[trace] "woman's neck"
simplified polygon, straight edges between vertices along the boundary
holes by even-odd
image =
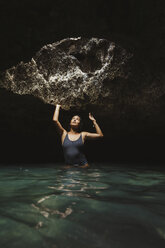
[[[74,134],[78,134],[79,132],[78,131],[71,128],[69,132]]]

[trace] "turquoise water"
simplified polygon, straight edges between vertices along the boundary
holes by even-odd
[[[92,165],[89,169],[75,168],[65,169],[58,165],[45,165],[40,168],[34,165],[14,166],[0,167],[0,247],[7,248],[17,248],[21,247],[28,248],[97,248],[165,248],[165,170],[154,168],[143,168],[139,166],[133,167],[119,164],[106,166],[99,164]]]

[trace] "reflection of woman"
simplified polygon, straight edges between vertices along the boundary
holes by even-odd
[[[53,118],[58,129],[58,131],[61,136],[61,141],[63,149],[65,159],[65,163],[69,166],[78,166],[84,168],[89,166],[86,158],[83,151],[84,142],[88,139],[96,139],[104,136],[94,117],[89,112],[89,118],[93,123],[95,127],[96,131],[96,133],[82,132],[80,132],[81,121],[81,117],[77,115],[72,117],[71,121],[70,122],[70,131],[68,132],[63,128],[58,119],[59,115],[60,105],[57,104],[55,110]]]

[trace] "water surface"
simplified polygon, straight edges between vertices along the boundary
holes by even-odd
[[[128,166],[120,164],[116,165],[110,164],[107,166],[99,164],[94,164],[88,169],[76,168],[64,169],[59,165],[45,165],[39,168],[34,165],[24,165],[4,166],[0,168],[0,247],[7,248],[67,248],[139,248],[165,248],[165,170],[157,167],[151,169],[140,166]]]

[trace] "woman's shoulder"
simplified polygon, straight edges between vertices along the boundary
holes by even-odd
[[[63,134],[62,132],[62,137],[65,137],[68,133],[64,128]]]
[[[86,136],[87,132],[86,131],[82,131],[80,134],[84,137]]]
[[[62,136],[61,137],[61,141],[63,145],[63,143],[65,138],[68,133],[66,130],[64,130]]]
[[[84,135],[88,133],[89,132],[83,131],[80,133]]]

